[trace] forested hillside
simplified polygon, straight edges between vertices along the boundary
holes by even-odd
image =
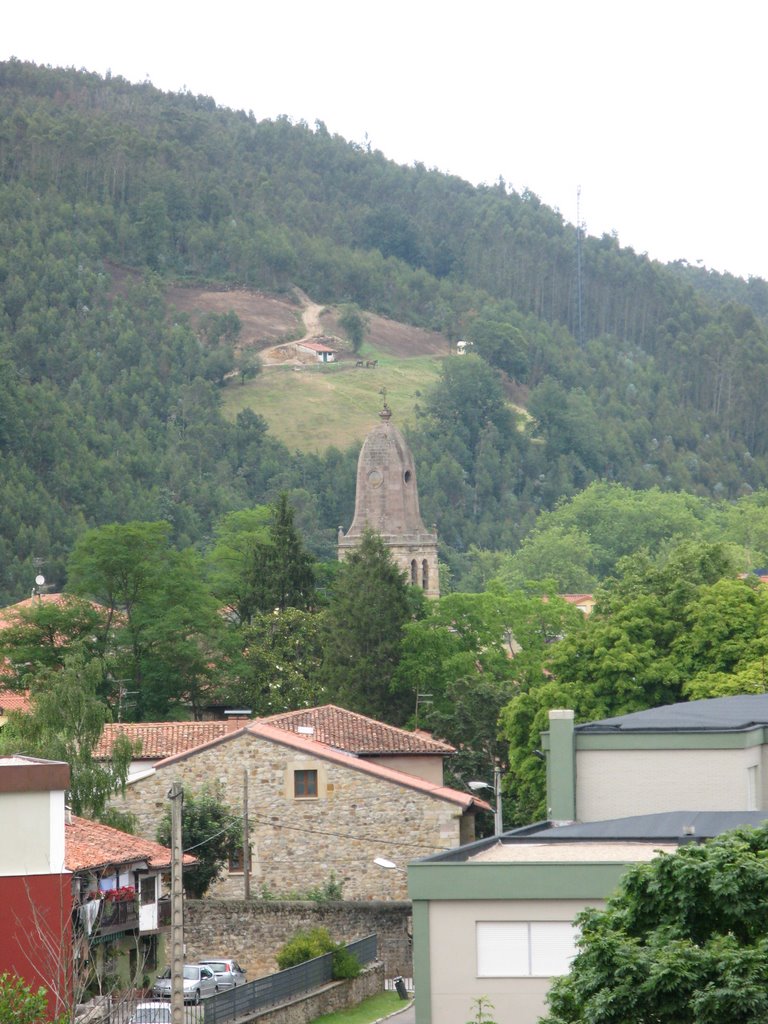
[[[731,500],[768,484],[768,425],[761,409],[768,379],[768,286],[677,264],[667,268],[620,246],[614,237],[584,238],[532,193],[515,194],[502,183],[480,188],[422,166],[403,167],[325,130],[218,108],[212,98],[160,92],[150,85],[9,61],[0,69],[0,604],[24,597],[34,576],[33,558],[44,559],[46,576],[60,588],[67,556],[86,527],[132,520],[166,520],[177,548],[207,546],[223,513],[270,501],[287,491],[309,545],[321,558],[333,555],[335,528],[351,518],[356,452],[331,450],[321,457],[289,452],[271,437],[256,408],[229,422],[221,414],[221,378],[232,353],[171,308],[165,297],[171,284],[193,283],[284,292],[296,283],[318,303],[356,302],[362,309],[473,341],[475,357],[447,360],[438,389],[423,398],[419,425],[411,432],[425,520],[438,522],[445,560],[469,579],[468,548],[513,551],[531,530],[538,514],[597,480]],[[116,288],[114,267],[132,270],[135,284]],[[524,422],[512,409],[509,398],[531,414]]]

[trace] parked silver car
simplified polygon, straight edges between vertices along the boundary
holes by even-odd
[[[153,1002],[141,1002],[136,1005],[134,1014],[130,1018],[129,1024],[171,1024],[172,1020],[171,1012],[171,1008],[167,1003]]]
[[[199,1003],[203,999],[213,995],[219,990],[214,973],[209,966],[196,965],[183,965],[183,989],[185,1002]],[[152,989],[154,997],[170,998],[172,985],[170,966],[157,979]]]
[[[237,961],[231,958],[208,958],[198,961],[200,965],[208,966],[213,970],[219,991],[225,990],[246,984],[247,980],[245,972],[240,966]]]

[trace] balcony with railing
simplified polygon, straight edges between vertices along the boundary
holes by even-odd
[[[135,895],[133,897],[113,898],[107,898],[101,901],[101,911],[96,922],[96,929],[101,935],[106,936],[119,931],[127,931],[139,928],[140,921],[138,900]]]

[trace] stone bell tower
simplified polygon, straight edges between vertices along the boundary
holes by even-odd
[[[423,589],[426,597],[439,598],[439,580],[437,550],[437,534],[426,530],[420,515],[415,468],[412,454],[400,431],[391,422],[391,412],[385,400],[378,425],[371,430],[363,443],[358,462],[354,519],[346,535],[340,526],[338,536],[338,558],[343,561],[348,552],[359,546],[366,526],[381,535],[398,567],[405,572],[410,583]]]

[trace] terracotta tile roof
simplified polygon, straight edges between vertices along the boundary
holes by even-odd
[[[205,749],[246,733],[280,744],[376,777],[388,782],[421,792],[427,795],[459,805],[464,812],[471,809],[492,810],[489,804],[473,795],[427,781],[419,777],[359,758],[354,753],[346,753],[303,735],[270,724],[265,720],[258,720],[237,731],[199,747],[168,758],[156,764],[155,769],[159,770],[196,755]]]
[[[25,599],[20,602],[0,609],[0,630],[17,625],[19,621],[19,613],[31,609],[39,604],[56,605],[65,605],[69,602],[80,602],[82,599],[70,594],[60,593],[53,593],[49,594],[43,594]],[[94,602],[89,602],[95,610],[105,610],[102,605]]]
[[[137,759],[159,760],[181,753],[225,736],[235,728],[241,728],[245,721],[234,721],[176,722],[110,723],[105,725],[94,753],[95,758],[109,758],[115,739],[120,735],[124,735],[133,742],[141,741],[141,752],[136,755]]]
[[[328,346],[318,342],[299,342],[298,344],[301,348],[321,353],[326,352],[330,353],[336,351],[332,348],[328,347]]]
[[[422,731],[407,731],[330,704],[322,706],[283,713],[257,720],[273,727],[296,733],[299,727],[313,728],[314,732],[307,737],[335,748],[359,755],[408,754],[433,754],[446,755],[455,752],[454,747],[442,741],[435,740],[429,733]]]
[[[78,817],[73,815],[65,827],[65,867],[70,871],[96,870],[112,865],[126,865],[137,862],[146,862],[149,867],[156,869],[171,866],[171,850],[158,843],[131,835],[103,824]],[[184,864],[194,864],[197,860],[190,855],[184,854]]]
[[[29,712],[31,707],[29,691],[16,691],[0,687],[0,716],[12,711]]]

